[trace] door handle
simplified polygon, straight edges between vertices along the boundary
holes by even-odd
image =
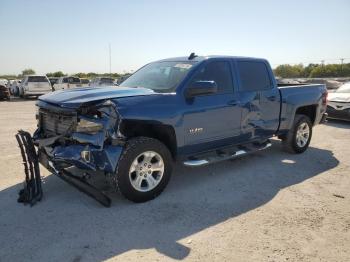
[[[235,106],[239,105],[240,103],[240,102],[236,100],[231,100],[233,101],[230,101],[229,100],[228,105]]]

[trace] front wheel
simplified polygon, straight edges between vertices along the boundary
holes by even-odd
[[[116,185],[121,194],[126,198],[134,202],[145,202],[155,198],[164,190],[170,179],[172,168],[172,158],[170,153],[166,146],[156,139],[145,137],[137,137],[128,141],[122,154],[119,161],[115,176],[116,180]]]
[[[302,153],[307,149],[310,143],[312,135],[312,125],[311,121],[309,117],[304,115],[296,115],[294,121],[294,123],[292,127],[289,131],[286,137],[282,140],[285,150],[292,153],[298,153],[296,154]]]

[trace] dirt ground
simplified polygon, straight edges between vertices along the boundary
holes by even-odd
[[[139,204],[129,202],[116,193],[112,194],[113,203],[111,208],[105,208],[43,169],[44,183],[44,200],[32,208],[15,202],[24,177],[19,153],[14,136],[17,129],[35,130],[35,100],[15,100],[0,103],[0,261],[168,261],[173,260],[208,261],[350,261],[350,123],[334,122],[315,127],[311,147],[302,155],[293,155],[282,152],[279,141],[274,141],[272,148],[232,161],[227,161],[204,167],[192,169],[177,164],[170,183],[162,195],[150,202]]]

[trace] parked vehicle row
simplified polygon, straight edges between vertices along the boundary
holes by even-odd
[[[277,82],[280,84],[324,84],[328,90],[334,90],[338,88],[342,85],[342,82],[341,81],[329,79],[315,78],[310,79],[306,78],[282,78],[276,77]]]
[[[90,80],[86,78],[79,78],[74,76],[54,77],[49,78],[44,75],[33,75],[29,76],[25,76],[22,80],[11,80],[1,79],[1,84],[8,90],[10,94],[21,97],[38,96],[54,91],[74,88],[87,87],[91,87],[112,86],[116,85],[114,78],[102,77],[98,77],[94,79],[90,82]]]

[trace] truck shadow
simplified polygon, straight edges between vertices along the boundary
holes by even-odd
[[[0,243],[1,247],[0,256],[5,261],[16,261],[26,257],[26,260],[45,261],[75,261],[84,260],[100,261],[117,256],[125,252],[152,248],[165,255],[178,260],[186,258],[191,251],[191,244],[187,244],[187,240],[194,234],[262,206],[274,198],[280,190],[302,182],[337,166],[339,162],[331,151],[311,147],[302,155],[292,155],[281,152],[279,143],[275,142],[271,149],[231,161],[227,161],[204,167],[192,169],[177,164],[171,181],[163,194],[153,201],[141,204],[134,204],[125,200],[117,194],[113,194],[113,206],[108,209],[82,194],[52,175],[46,176],[44,187],[44,199],[34,207],[23,206],[15,202],[20,185],[16,185],[0,191]]]

